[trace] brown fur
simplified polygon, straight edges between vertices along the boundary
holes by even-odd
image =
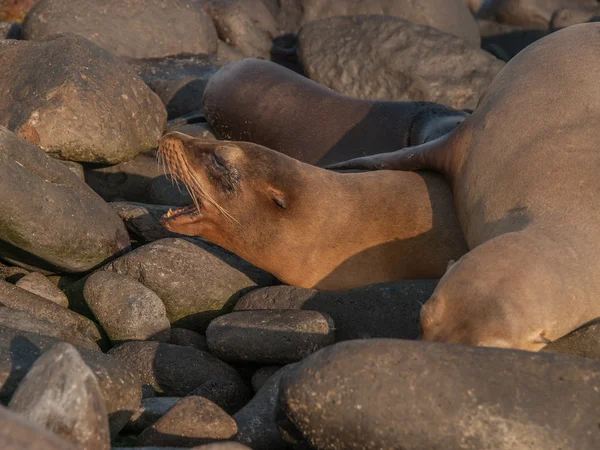
[[[174,132],[163,137],[159,150],[162,161],[175,177],[189,188],[200,214],[165,218],[164,226],[171,231],[205,238],[237,254],[255,265],[272,273],[284,282],[297,286],[336,290],[393,280],[435,278],[442,275],[449,260],[460,257],[467,250],[453,209],[451,194],[446,182],[436,174],[391,172],[341,174],[311,166],[259,145],[245,142],[204,141]]]
[[[459,220],[471,251],[450,268],[422,310],[423,338],[427,340],[536,350],[600,315],[600,128],[595,118],[600,117],[600,23],[573,26],[542,39],[515,57],[494,80],[475,112],[453,132],[435,141],[407,150],[360,159],[333,166],[340,168],[433,169],[443,173],[451,183]]]

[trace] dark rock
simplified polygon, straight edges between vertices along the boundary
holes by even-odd
[[[116,436],[139,406],[141,399],[141,384],[136,373],[124,363],[108,355],[98,352],[94,352],[78,348],[82,358],[94,373],[104,397],[112,437]],[[46,350],[60,341],[54,338],[0,326],[0,400],[5,403],[9,400],[21,381],[39,356]]]
[[[238,297],[247,292],[248,288],[273,284],[273,277],[234,255],[218,247],[200,240],[172,239],[163,239],[144,246],[107,265],[104,269],[138,280],[158,295],[165,305],[169,319],[175,327],[189,328],[202,333],[210,321],[217,316],[230,311]]]
[[[153,386],[151,386],[147,384],[143,384],[142,387],[142,398],[145,399],[152,398],[156,397],[156,393],[152,387]]]
[[[534,42],[546,36],[549,32],[544,29],[532,29],[514,25],[502,24],[494,21],[482,19],[477,20],[482,38],[482,48],[502,60],[508,61],[525,48]]]
[[[205,337],[191,330],[180,328],[171,328],[171,337],[169,343],[175,345],[191,347],[200,350],[204,351],[208,351],[208,348]]]
[[[109,204],[118,215],[122,219],[131,235],[141,243],[147,243],[170,237],[181,237],[176,233],[170,232],[163,227],[160,221],[162,215],[166,214],[170,208],[169,206],[144,204],[145,203],[123,202],[113,202]]]
[[[166,315],[165,307],[160,298],[153,292],[142,284],[130,278],[107,271],[98,271],[86,279],[84,289],[84,297],[87,304],[114,345],[129,340],[144,340],[148,339],[166,342],[170,339],[170,323]]]
[[[236,414],[233,417],[237,424],[238,428],[238,441],[254,449],[282,450],[287,448],[286,444],[281,437],[276,421],[280,413],[280,409],[278,401],[279,393],[279,384],[282,377],[293,368],[297,364],[291,364],[282,368],[271,377],[261,388],[250,402]]]
[[[4,281],[0,280],[0,302],[6,306],[29,314],[35,318],[44,321],[60,325],[66,328],[70,328],[80,333],[85,337],[93,341],[98,341],[102,338],[100,332],[96,324],[87,318],[54,303],[44,298],[38,296]]]
[[[405,450],[441,448],[448,449],[539,449],[596,448],[600,442],[600,430],[597,419],[600,409],[600,363],[579,358],[502,349],[463,346],[417,341],[376,339],[336,344],[310,356],[281,378],[280,401],[282,411],[288,419],[314,448],[342,449],[351,447],[365,449],[395,448],[400,442]]]
[[[110,433],[105,402],[97,380],[94,374],[82,359],[75,347],[66,343],[59,343],[42,354],[35,362],[15,392],[10,402],[10,409],[25,416],[33,422],[75,443],[83,449],[90,450],[110,450]]]
[[[15,283],[20,279],[29,273],[29,271],[20,267],[14,266],[9,266],[5,265],[0,262],[0,279],[13,283]]]
[[[14,329],[15,330],[30,332],[55,338],[89,350],[99,352],[100,348],[93,340],[77,331],[74,328],[38,319],[23,311],[5,307],[0,307],[0,326]]]
[[[184,0],[104,0],[100,2],[93,0],[40,0],[27,16],[23,24],[25,38],[29,40],[40,40],[57,33],[71,32],[82,36],[118,56],[133,58],[157,58],[181,54],[210,54],[216,52],[217,38],[214,26],[209,16],[200,7],[195,7]]]
[[[328,315],[315,311],[283,310],[258,310],[254,311],[237,311],[217,318],[211,322],[206,331],[207,343],[210,351],[222,360],[233,362],[249,361],[270,364],[285,364],[298,361],[320,349],[335,342],[335,328],[333,320]]]
[[[250,389],[236,381],[225,382],[217,379],[212,379],[207,381],[200,386],[189,393],[188,395],[203,397],[213,402],[229,414],[234,414],[247,404],[250,400],[252,396]]]
[[[299,35],[299,55],[306,74],[312,79],[346,95],[364,99],[411,101],[428,101],[445,104],[457,109],[473,109],[491,81],[503,66],[503,62],[478,48],[474,48],[460,38],[429,27],[414,24],[398,18],[383,16],[358,16],[354,17],[338,17],[310,23],[304,26]]]
[[[125,426],[125,431],[129,433],[138,434],[152,425],[178,402],[182,398],[178,397],[155,397],[151,398],[143,399],[139,410],[131,417],[129,423]]]
[[[202,111],[203,107],[202,97],[210,76],[203,78],[189,77],[181,79],[169,80],[158,80],[150,84],[151,88],[161,99],[167,110],[168,115],[167,119],[170,120],[181,116],[191,112]]]
[[[161,175],[151,180],[148,186],[148,202],[152,204],[179,206],[184,206],[192,204],[193,201],[186,188],[178,183],[172,181],[169,176]]]
[[[143,383],[151,385],[157,393],[167,396],[183,397],[209,380],[214,379],[224,383],[231,382],[243,385],[242,381],[235,369],[208,353],[188,347],[145,341],[136,341],[126,343],[110,350],[109,354],[126,363],[137,371]]]
[[[70,272],[86,271],[129,249],[130,242],[123,223],[104,201],[62,164],[0,125],[0,190],[3,194],[0,198],[0,216],[5,218],[0,225],[0,258],[18,265],[41,267],[45,269]],[[0,61],[2,58],[2,46],[0,42]],[[21,58],[27,58],[25,53]]]
[[[335,326],[336,341],[382,337],[410,339],[416,339],[419,332],[419,321],[421,305],[429,299],[435,288],[438,280],[406,280],[390,283],[383,283],[342,291],[320,291],[287,286],[276,286],[255,290],[247,294],[238,301],[234,310],[290,309],[315,310],[332,316]]]
[[[0,447],[4,450],[78,450],[79,447],[49,431],[31,422],[20,414],[15,413],[0,405]]]
[[[213,443],[194,447],[192,450],[252,450],[247,447],[243,445],[236,442],[217,442]]]
[[[19,24],[10,22],[0,22],[0,40],[5,39],[20,39],[21,35],[21,28]]]
[[[16,283],[16,286],[55,303],[68,309],[69,304],[68,299],[62,291],[44,276],[36,272],[32,272],[19,279]]]
[[[554,353],[558,353],[582,357],[595,360],[600,361],[600,318],[581,327],[547,345],[540,351]]]
[[[0,99],[0,124],[16,132],[45,151],[63,159],[82,162],[116,163],[128,160],[141,153],[156,147],[165,125],[166,111],[159,99],[135,74],[129,66],[105,50],[78,36],[65,34],[42,42],[0,40],[0,91],[4,93]],[[30,74],[27,78],[19,77],[22,73]]]
[[[280,366],[264,366],[266,367],[259,368],[253,375],[251,380],[252,386],[255,392],[258,392],[261,388],[268,380],[272,376],[282,367]]]
[[[477,12],[477,18],[493,20],[497,22],[515,25],[519,25],[524,27],[542,29],[548,29],[553,13],[557,10],[564,7],[598,7],[597,0],[487,0]]]
[[[221,440],[226,440],[234,438],[237,432],[236,422],[220,408],[208,400],[201,397],[190,396],[182,399],[154,424],[142,432],[136,442],[137,446],[149,445],[168,446],[181,446],[188,447]]]

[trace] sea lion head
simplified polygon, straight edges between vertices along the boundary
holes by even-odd
[[[184,235],[202,237],[229,250],[250,261],[275,261],[285,255],[285,246],[298,237],[292,233],[294,229],[300,232],[306,221],[310,220],[310,189],[301,187],[304,179],[313,171],[306,165],[272,150],[253,143],[206,140],[191,137],[178,132],[170,132],[161,139],[158,154],[160,163],[175,180],[185,186],[193,199],[193,204],[170,212],[162,217],[162,225],[169,230]]]
[[[542,266],[524,270],[523,266],[515,267],[505,253],[510,253],[511,248],[504,252],[493,242],[484,244],[465,255],[455,263],[450,265],[430,298],[421,308],[420,329],[420,339],[430,341],[479,346],[521,349],[533,351],[539,350],[550,341],[547,337],[553,324],[549,323],[546,314],[551,308],[551,304],[541,305],[535,300],[539,297],[540,285],[547,274]],[[527,260],[523,257],[523,264],[527,265]]]

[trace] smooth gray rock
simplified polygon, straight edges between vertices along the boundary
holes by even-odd
[[[33,422],[75,443],[81,448],[87,450],[110,450],[110,434],[107,411],[102,393],[95,375],[85,363],[74,346],[66,343],[58,343],[41,355],[33,365],[12,397],[9,406],[11,410],[23,415]]]
[[[333,320],[328,315],[315,311],[285,310],[257,310],[253,311],[237,311],[217,318],[211,322],[206,331],[207,343],[211,353],[225,361],[234,362],[252,362],[268,364],[285,364],[298,361],[320,349],[335,342],[335,326]]]
[[[71,34],[54,36],[42,42],[0,40],[0,91],[4,93],[0,99],[0,124],[16,132],[29,141],[61,159],[83,162],[106,163],[113,164],[131,159],[138,154],[155,148],[165,126],[166,112],[159,98],[139,79],[128,65],[107,51],[81,37]],[[18,76],[24,73],[31,74],[25,78]]]
[[[176,239],[163,239],[144,246],[108,264],[104,269],[138,280],[158,295],[165,305],[172,326],[192,329],[202,333],[212,319],[231,310],[236,300],[250,288],[274,284],[273,277],[236,256],[216,246],[200,240]]]
[[[170,323],[167,317],[165,307],[161,300],[156,294],[139,282],[115,273],[104,271],[98,271],[86,279],[83,292],[86,303],[114,345],[128,340],[157,340],[163,342],[168,342],[170,338]]]
[[[504,63],[488,53],[472,46],[460,38],[429,27],[414,24],[398,18],[386,16],[356,16],[352,17],[337,17],[309,23],[303,27],[299,35],[298,50],[301,62],[308,77],[341,93],[363,99],[409,101],[427,101],[445,104],[457,109],[474,109],[489,84],[502,67]]]
[[[53,302],[68,309],[69,304],[68,299],[64,293],[55,285],[40,273],[32,272],[17,281],[16,286]]]
[[[173,237],[180,237],[182,236],[167,230],[161,224],[160,219],[171,207],[168,206],[129,202],[113,202],[109,204],[118,215],[122,219],[131,235],[143,243],[147,243],[166,238]]]
[[[0,258],[13,264],[64,272],[81,272],[89,270],[111,258],[129,250],[130,243],[125,227],[115,212],[72,172],[58,161],[50,157],[36,147],[0,125],[0,190],[3,194],[0,198],[0,215],[3,219],[0,224]],[[4,50],[0,42],[0,61]],[[0,64],[0,73],[5,69]],[[0,98],[0,104],[7,100]]]
[[[282,411],[296,430],[280,422],[290,437],[298,430],[312,447],[332,449],[358,448],[365,449],[395,448],[401,442],[404,449],[528,449],[592,449],[600,445],[600,429],[597,418],[600,412],[600,363],[581,358],[511,350],[403,340],[375,339],[338,343],[308,357],[281,378],[279,399]]]
[[[30,40],[40,40],[57,33],[71,32],[82,36],[118,56],[133,58],[155,58],[183,54],[208,54],[216,52],[217,38],[214,26],[210,18],[203,10],[183,0],[104,0],[100,2],[93,0],[41,0],[30,10],[23,24],[24,38]]]

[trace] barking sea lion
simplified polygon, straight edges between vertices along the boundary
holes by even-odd
[[[235,253],[258,267],[268,271],[284,282],[296,286],[335,290],[394,280],[436,278],[442,275],[449,261],[464,254],[466,247],[454,211],[450,189],[441,176],[431,173],[387,172],[342,174],[315,167],[256,144],[244,142],[206,141],[174,132],[164,135],[159,148],[159,156],[172,175],[185,185],[194,199],[195,204],[168,214],[163,220],[165,228],[178,233],[202,237]]]
[[[333,165],[337,168],[432,169],[443,173],[452,185],[458,217],[471,251],[449,269],[421,311],[423,337],[427,340],[536,350],[600,315],[600,128],[596,120],[600,113],[600,23],[590,23],[567,28],[534,43],[514,58],[493,81],[474,113],[450,134],[418,147]]]

